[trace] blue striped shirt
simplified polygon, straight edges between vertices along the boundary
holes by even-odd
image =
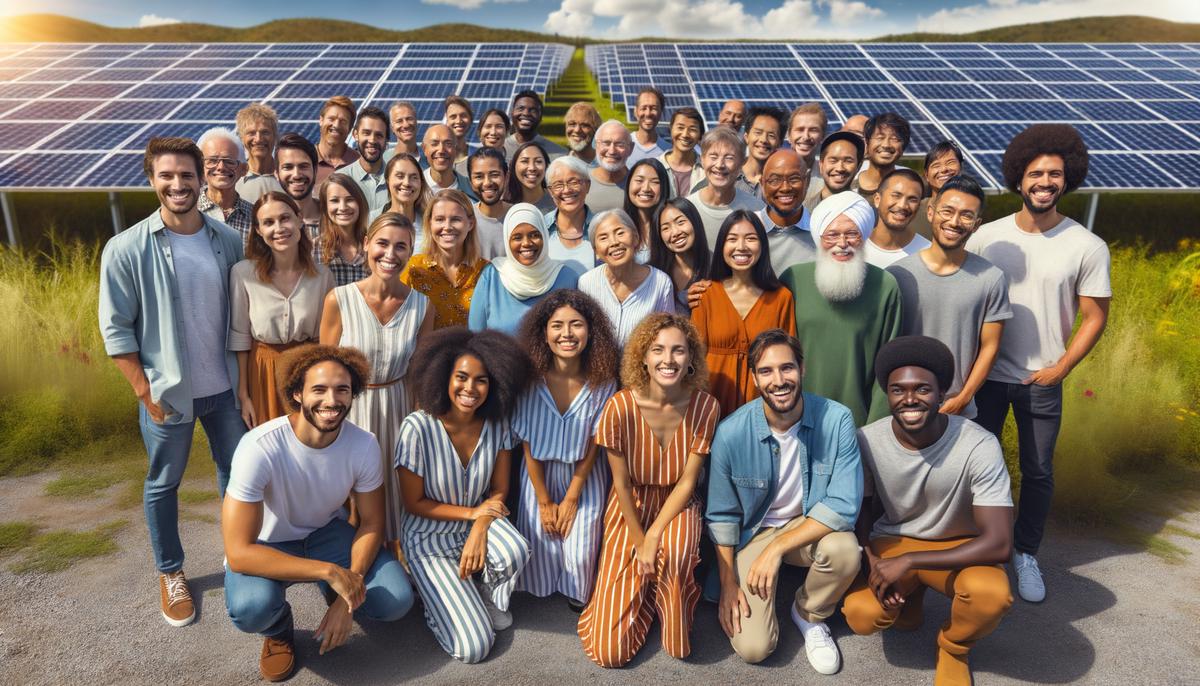
[[[539,381],[520,397],[513,419],[513,432],[521,440],[529,443],[531,454],[535,460],[575,463],[584,458],[596,427],[596,423],[606,402],[616,391],[615,381],[607,381],[595,389],[586,383],[571,402],[565,413],[560,414],[551,392],[544,381]]]

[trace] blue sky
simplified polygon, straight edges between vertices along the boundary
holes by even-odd
[[[356,21],[385,28],[413,28],[441,22],[458,22],[607,38],[623,38],[647,35],[714,39],[738,37],[783,38],[854,38],[920,30],[964,32],[1005,25],[1088,16],[1136,13],[1182,21],[1200,22],[1200,3],[1186,0],[1142,0],[1134,5],[1124,0],[795,0],[406,0],[361,0],[351,4],[352,13],[335,15],[341,4],[314,0],[267,1],[209,0],[199,3],[108,1],[102,5],[91,0],[39,0],[36,11],[57,13],[115,26],[136,26],[157,22],[194,21],[233,26],[246,26],[286,17],[327,17]],[[19,14],[32,11],[31,6],[11,0],[0,0],[0,14]]]

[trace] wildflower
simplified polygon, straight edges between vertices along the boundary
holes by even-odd
[[[1091,398],[1095,396],[1094,391],[1090,389],[1086,389],[1083,395],[1086,397]]]

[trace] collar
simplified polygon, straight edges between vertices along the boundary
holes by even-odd
[[[768,234],[781,230],[796,229],[806,231],[811,231],[810,227],[811,221],[811,213],[807,207],[803,207],[800,219],[797,223],[787,226],[781,226],[775,223],[769,214],[769,208],[765,207],[756,213],[766,228]]]
[[[772,437],[772,430],[767,422],[763,398],[759,397],[750,402],[753,406],[751,413],[754,437],[760,442]],[[816,429],[815,418],[816,411],[815,404],[818,397],[802,390],[802,396],[804,404],[804,410],[798,423],[801,428],[811,430]]]
[[[147,218],[149,233],[156,234],[165,231],[166,227],[160,215],[161,206]],[[204,230],[208,231],[210,238],[214,233],[213,223],[217,221],[200,210],[200,216],[202,220]]]

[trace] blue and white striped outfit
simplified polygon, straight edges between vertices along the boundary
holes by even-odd
[[[516,526],[530,543],[531,559],[518,580],[517,588],[542,598],[558,592],[583,604],[589,600],[594,580],[609,479],[607,465],[601,450],[579,496],[575,519],[571,531],[565,539],[547,534],[542,527],[537,497],[521,449],[520,502]],[[594,436],[596,424],[606,402],[617,390],[615,382],[607,382],[596,388],[587,383],[571,401],[565,413],[561,414],[546,384],[542,380],[520,397],[513,421],[513,432],[528,446],[534,459],[542,463],[546,487],[552,500],[560,503],[570,485],[577,463],[583,460]]]
[[[460,579],[458,572],[460,557],[473,524],[469,521],[443,521],[407,514],[403,522],[401,544],[423,604],[426,620],[442,648],[455,658],[471,664],[483,660],[491,650],[495,634],[488,614],[480,598],[480,592],[488,592],[495,607],[507,611],[515,580],[529,559],[529,545],[512,524],[503,518],[494,520],[488,530],[486,560],[479,590],[471,579]],[[404,418],[396,447],[395,464],[423,478],[425,496],[435,501],[470,508],[480,505],[489,493],[498,452],[510,448],[514,438],[507,422],[486,421],[468,465],[464,468],[441,421],[421,409]]]

